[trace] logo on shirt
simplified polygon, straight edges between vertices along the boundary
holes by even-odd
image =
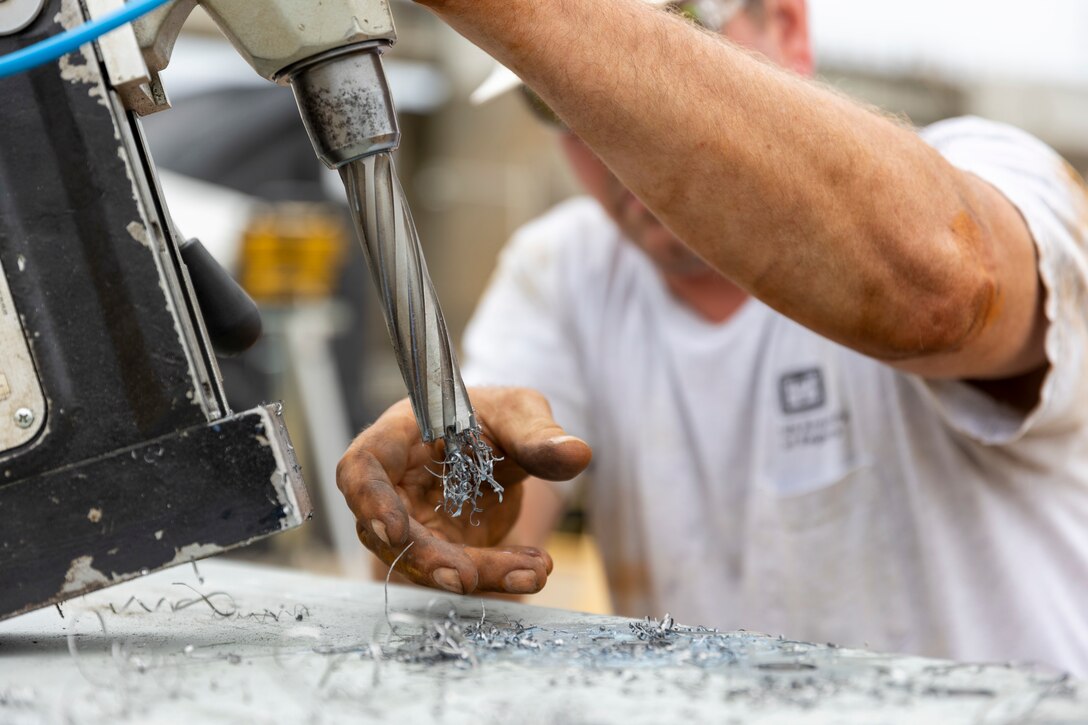
[[[784,414],[796,414],[814,410],[822,407],[827,403],[825,386],[822,371],[816,367],[783,375],[779,382],[779,397],[782,410]]]

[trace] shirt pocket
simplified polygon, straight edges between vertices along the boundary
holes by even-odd
[[[857,424],[845,397],[841,393],[835,365],[817,364],[785,370],[774,376],[762,423],[761,468],[763,486],[773,495],[786,498],[800,497],[833,487],[865,464],[859,450]]]
[[[892,651],[916,648],[927,623],[924,607],[917,606],[926,599],[915,540],[907,512],[910,508],[901,488],[891,484],[878,466],[861,464],[843,472],[840,477],[824,479],[822,487],[802,494],[776,495],[765,491],[758,504],[765,545],[758,554],[758,563],[750,571],[765,573],[773,583],[764,587],[767,607],[777,613],[780,629],[800,638],[856,646],[865,643]]]
[[[879,509],[880,482],[872,465],[866,462],[831,470],[824,470],[821,475],[810,475],[805,481],[804,492],[794,493],[773,492],[768,506],[776,512],[779,526],[786,531],[799,531],[849,525],[859,514],[863,517]]]
[[[795,417],[779,417],[772,422],[775,445],[769,447],[762,473],[762,485],[757,497],[762,498],[767,509],[774,512],[775,526],[787,531],[802,532],[843,524],[856,516],[859,509],[868,509],[880,496],[881,484],[871,458],[861,446],[855,420],[848,409],[838,405],[830,405],[821,410]]]

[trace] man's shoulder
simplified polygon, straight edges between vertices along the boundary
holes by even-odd
[[[1079,173],[1052,148],[1028,132],[1010,125],[975,117],[962,117],[939,122],[922,130],[921,137],[955,167],[978,176],[1001,192],[1018,210],[1027,222],[1037,245],[1048,246],[1052,241],[1045,232],[1053,226],[1055,235],[1071,239],[1084,255],[1084,219],[1088,217],[1088,189]]]
[[[974,116],[965,116],[942,120],[919,130],[919,136],[956,166],[975,165],[1002,167],[1015,171],[1026,171],[1036,174],[1063,176],[1065,164],[1059,154],[1044,142],[1023,129],[1004,123]]]
[[[1031,432],[1062,432],[1080,430],[1086,422],[1084,401],[1088,400],[1088,380],[1083,363],[1088,342],[1084,300],[1088,297],[1088,226],[1088,198],[1082,178],[1058,153],[1026,131],[1005,124],[974,117],[964,117],[940,122],[921,131],[921,137],[956,168],[973,174],[995,188],[1017,209],[1027,226],[1036,248],[1036,265],[1045,292],[1047,327],[1045,348],[1049,365],[1036,406],[1027,414],[1000,405],[973,385],[952,381],[926,381],[926,387],[951,427],[986,445],[1006,445],[1020,441]]]
[[[936,145],[964,138],[987,138],[1041,145],[1045,147],[1043,143],[1029,133],[1013,125],[977,116],[959,116],[941,120],[920,129],[919,133],[924,139]]]

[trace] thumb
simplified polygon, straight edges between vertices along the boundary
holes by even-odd
[[[519,466],[532,476],[551,481],[569,480],[586,469],[592,458],[592,450],[584,441],[565,432],[552,416],[550,406],[544,396],[537,392],[526,388],[496,388],[473,391],[471,398],[491,438]]]

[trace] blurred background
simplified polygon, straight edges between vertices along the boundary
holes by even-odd
[[[261,342],[242,357],[220,360],[229,396],[236,410],[266,401],[282,399],[318,512],[311,525],[240,552],[241,557],[352,577],[371,577],[371,560],[355,539],[354,523],[335,486],[334,467],[353,436],[405,393],[361,253],[349,227],[341,181],[317,163],[289,91],[265,83],[249,69],[199,9],[189,22],[163,80],[175,108],[144,122],[171,212],[183,234],[198,237],[262,305],[266,333]],[[844,91],[923,125],[948,117],[973,114],[1012,123],[1044,139],[1083,173],[1088,169],[1088,42],[1088,4],[1080,0],[1037,0],[1029,4],[1004,0],[809,0],[820,77]],[[466,99],[492,68],[492,61],[421,8],[405,0],[393,0],[400,41],[387,58],[387,70],[400,115],[404,139],[397,162],[452,335],[458,340],[506,240],[517,227],[578,190],[556,151],[553,132],[535,122],[516,93],[475,108]],[[529,599],[532,603],[605,613],[610,607],[595,549],[578,510],[571,512],[551,546],[557,568],[545,591]]]

